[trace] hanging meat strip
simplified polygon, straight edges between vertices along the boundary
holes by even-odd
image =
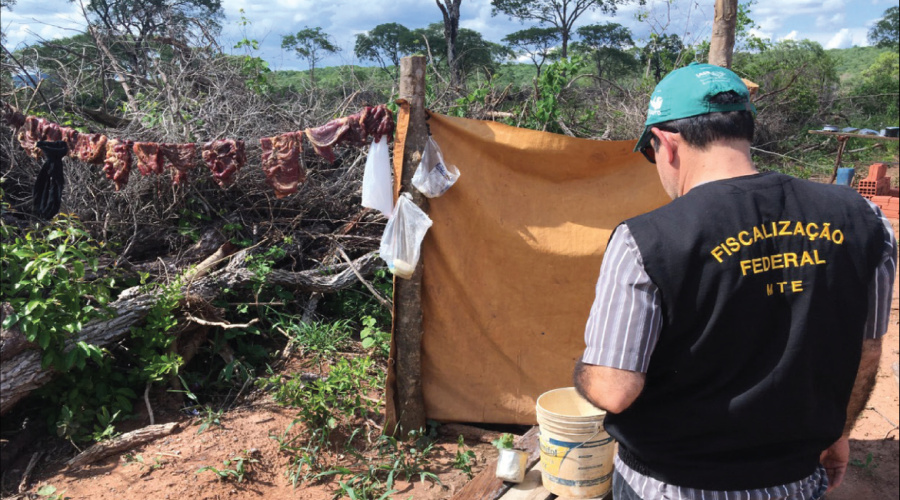
[[[388,135],[390,139],[394,128],[392,112],[383,105],[373,107],[367,106],[358,113],[330,121],[321,127],[305,129],[305,133],[317,154],[332,162],[336,160],[332,148],[337,144],[346,142],[356,146],[365,145],[367,137],[371,134],[377,141],[383,135]]]
[[[6,124],[14,129],[17,129],[23,126],[26,120],[25,115],[4,102],[2,113],[2,118]]]
[[[133,142],[125,140],[111,139],[106,142],[106,154],[103,169],[107,177],[115,183],[116,191],[118,191],[127,184],[130,172]]]
[[[105,158],[107,137],[101,134],[88,134],[80,133],[77,137],[75,145],[74,157],[81,161],[91,164],[102,164]]]
[[[63,133],[59,125],[53,122],[45,120],[44,121],[41,128],[41,132],[42,140],[50,142],[58,141],[63,140]]]
[[[297,191],[298,183],[306,181],[306,173],[300,162],[300,154],[302,150],[302,132],[291,132],[277,136],[260,139],[262,151],[262,165],[266,178],[266,183],[274,189],[276,197],[280,199]]]
[[[160,152],[168,162],[168,166],[173,169],[174,173],[173,183],[177,185],[188,179],[189,171],[195,167],[194,156],[195,158],[196,145],[192,143],[182,144],[172,144],[166,143],[158,145]]]
[[[62,136],[62,140],[66,142],[68,147],[68,156],[74,156],[75,154],[76,147],[79,134],[77,130],[67,127],[61,127]]]
[[[18,141],[27,154],[35,158],[41,158],[43,154],[35,144],[42,139],[43,119],[33,116],[27,116],[17,136]]]
[[[164,158],[160,151],[160,144],[152,142],[136,142],[133,146],[133,151],[136,157],[138,168],[142,175],[146,176],[152,174],[158,175],[163,173]]]
[[[202,150],[202,157],[210,169],[216,182],[223,188],[233,183],[237,172],[242,168],[246,161],[245,145],[244,141],[227,139],[225,140],[214,140],[203,145]]]
[[[362,118],[363,126],[367,133],[373,136],[374,141],[379,141],[382,136],[387,136],[390,143],[393,139],[394,124],[393,113],[383,104],[373,108],[367,107],[364,111],[364,115]]]
[[[335,145],[350,131],[351,116],[332,120],[321,126],[314,128],[307,128],[305,131],[306,136],[317,153],[328,161],[333,162],[336,160],[332,148]]]

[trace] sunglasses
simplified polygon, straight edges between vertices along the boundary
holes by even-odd
[[[646,146],[640,150],[643,156],[652,164],[656,164],[655,151],[652,145],[652,141],[648,142]]]
[[[643,156],[652,164],[656,164],[656,158],[655,156],[656,152],[653,146],[653,142],[652,138],[656,137],[658,141],[660,139],[651,130],[651,140],[647,143],[645,147],[640,150]],[[658,127],[661,130],[674,133],[678,133],[678,131],[674,129]]]

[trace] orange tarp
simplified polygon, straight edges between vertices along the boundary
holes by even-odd
[[[535,399],[546,390],[571,385],[572,368],[584,349],[583,332],[593,299],[603,253],[612,230],[622,220],[667,203],[655,167],[632,151],[634,141],[601,142],[517,128],[495,123],[432,114],[428,124],[448,163],[456,165],[462,173],[458,181],[444,196],[430,200],[428,212],[434,223],[422,246],[424,265],[422,298],[423,324],[422,379],[427,418],[444,421],[535,424]]]

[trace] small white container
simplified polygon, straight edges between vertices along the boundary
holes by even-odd
[[[514,483],[521,483],[524,479],[526,471],[527,454],[523,451],[512,449],[501,449],[497,460],[496,477],[504,481]]]
[[[415,266],[403,260],[394,258],[393,263],[394,267],[392,273],[402,278],[408,279],[414,274],[415,270]]]

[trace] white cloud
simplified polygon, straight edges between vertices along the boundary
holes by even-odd
[[[772,31],[766,31],[759,29],[752,29],[748,31],[751,36],[766,40],[767,39],[772,39],[774,35]]]
[[[817,16],[816,21],[816,26],[819,28],[825,28],[838,27],[844,24],[846,16],[843,12],[839,12],[830,16],[824,15]]]
[[[3,9],[0,19],[2,23],[0,27],[7,38],[7,47],[13,50],[27,44],[31,44],[41,39],[49,40],[72,36],[84,30],[85,23],[78,6],[66,0],[48,0],[41,2],[33,2],[19,1],[11,10]]]
[[[776,17],[784,19],[794,16],[799,16],[824,15],[844,8],[844,0],[825,0],[824,2],[815,0],[759,0],[759,3],[751,7],[751,17],[759,15],[766,17]]]
[[[761,32],[766,32],[770,33],[778,30],[782,27],[784,18],[779,16],[769,16],[763,18],[757,22],[758,26],[759,26],[758,30]]]
[[[792,31],[788,33],[788,34],[781,38],[783,40],[797,40],[798,36],[798,34],[797,30],[792,30]]]
[[[825,47],[826,49],[845,48],[850,48],[853,44],[852,36],[850,30],[846,28],[844,28],[837,33],[826,43]]]

